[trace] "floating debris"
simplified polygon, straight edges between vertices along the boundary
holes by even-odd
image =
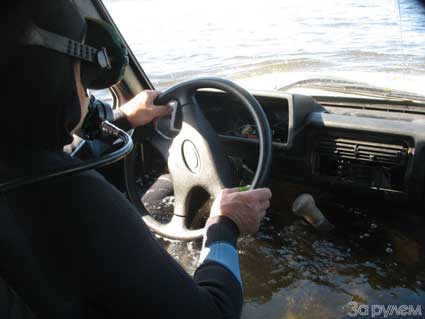
[[[370,225],[371,230],[372,229],[375,229],[379,226],[377,224],[373,223]]]
[[[393,251],[393,249],[389,247],[388,247],[384,250],[388,253],[392,253]]]

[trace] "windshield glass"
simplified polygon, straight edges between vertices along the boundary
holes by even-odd
[[[104,0],[106,6],[153,84],[159,89],[164,89],[177,82],[203,76],[216,76],[231,79],[248,88],[260,90],[278,90],[293,83],[307,79],[329,77],[371,84],[375,87],[383,87],[423,94],[425,59],[425,9],[419,0],[375,0],[371,1],[353,0],[344,1],[334,0],[313,1],[307,0],[226,1],[218,0],[211,2],[188,0],[176,1],[154,0]]]

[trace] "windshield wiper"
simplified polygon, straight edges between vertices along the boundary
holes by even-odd
[[[286,91],[295,87],[301,87],[317,89],[330,91],[340,93],[353,94],[366,96],[383,98],[400,101],[419,102],[425,102],[425,96],[409,92],[374,86],[365,83],[348,80],[328,77],[330,78],[312,78],[303,80],[278,88],[279,91]]]

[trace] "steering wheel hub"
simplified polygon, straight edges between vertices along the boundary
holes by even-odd
[[[187,168],[193,173],[196,174],[200,169],[200,157],[197,149],[195,145],[189,140],[185,140],[183,143],[182,148],[182,155]]]

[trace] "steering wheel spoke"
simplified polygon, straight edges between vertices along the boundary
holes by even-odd
[[[173,216],[187,217],[189,214],[189,200],[191,189],[190,185],[184,184],[184,186],[176,187],[174,187],[174,192],[175,200]]]
[[[163,137],[159,135],[154,135],[150,140],[150,142],[155,148],[164,158],[168,158],[169,150],[172,144],[173,139],[166,139]]]
[[[197,229],[191,230],[193,229],[188,229],[187,224],[187,217],[183,216],[173,215],[171,220],[163,229],[163,236],[173,239],[184,240],[191,240],[195,238],[201,238],[204,234],[204,228]]]

